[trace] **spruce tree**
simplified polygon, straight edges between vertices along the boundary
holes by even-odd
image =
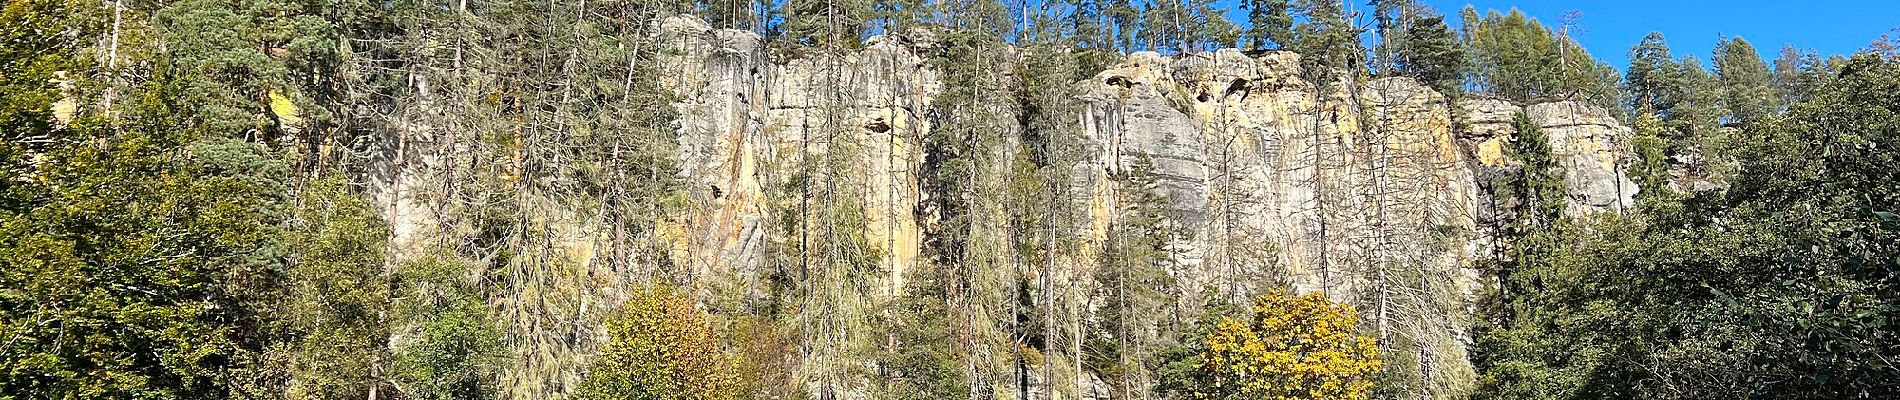
[[[1160,187],[1152,157],[1138,155],[1122,175],[1115,177],[1118,196],[1116,213],[1107,233],[1107,249],[1094,277],[1097,292],[1094,297],[1107,303],[1096,315],[1088,349],[1092,369],[1106,372],[1116,397],[1135,397],[1152,384],[1156,368],[1154,349],[1160,346],[1166,323],[1148,311],[1165,308],[1170,293],[1177,293],[1178,285],[1169,273],[1174,257],[1169,247],[1174,235],[1164,213],[1167,200],[1159,194]]]
[[[1455,34],[1445,22],[1443,16],[1423,17],[1407,28],[1406,39],[1396,53],[1396,72],[1417,78],[1422,82],[1448,96],[1453,96],[1462,92],[1462,84],[1467,68],[1466,54]]]

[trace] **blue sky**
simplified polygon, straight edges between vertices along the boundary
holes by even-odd
[[[1651,31],[1663,32],[1674,56],[1695,55],[1707,65],[1709,55],[1720,35],[1739,36],[1750,42],[1769,62],[1788,44],[1824,54],[1850,54],[1864,48],[1875,39],[1900,27],[1900,0],[1511,0],[1420,0],[1447,15],[1456,29],[1457,13],[1467,4],[1475,6],[1481,14],[1490,8],[1506,12],[1515,7],[1553,28],[1567,10],[1581,11],[1581,19],[1577,21],[1582,30],[1572,34],[1593,56],[1621,70],[1627,67],[1627,51]],[[1237,0],[1222,0],[1216,3],[1229,8],[1229,19],[1244,24],[1246,11],[1236,9]],[[1346,0],[1363,8],[1367,0]]]
[[[1487,9],[1509,10],[1514,6],[1552,27],[1569,10],[1579,10],[1582,18],[1577,22],[1584,32],[1573,32],[1573,36],[1595,57],[1621,70],[1628,65],[1627,51],[1651,31],[1663,32],[1674,56],[1694,55],[1706,62],[1720,35],[1743,37],[1771,61],[1783,46],[1789,44],[1826,54],[1850,54],[1864,48],[1875,39],[1900,27],[1900,0],[1686,0],[1561,0],[1479,1],[1423,0],[1449,16],[1455,25],[1457,12],[1469,3],[1482,13]]]

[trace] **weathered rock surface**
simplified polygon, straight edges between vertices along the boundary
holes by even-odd
[[[1566,183],[1572,212],[1605,211],[1620,211],[1633,205],[1637,186],[1622,168],[1631,151],[1632,130],[1610,116],[1607,110],[1577,102],[1553,102],[1520,107],[1498,99],[1476,99],[1467,103],[1470,139],[1477,143],[1480,164],[1489,167],[1503,167],[1512,163],[1504,158],[1502,148],[1515,134],[1511,121],[1520,109],[1540,126],[1549,139],[1552,152],[1566,172]]]
[[[760,37],[748,31],[711,28],[700,19],[682,16],[665,19],[659,34],[665,83],[679,95],[681,176],[686,179],[692,209],[672,227],[673,255],[698,276],[712,277],[715,285],[745,284],[760,289],[768,244],[773,240],[766,225],[770,203],[833,200],[771,198],[771,187],[785,184],[803,162],[842,165],[840,194],[859,200],[868,226],[867,241],[881,247],[880,270],[889,273],[882,286],[901,288],[906,271],[917,263],[920,231],[912,211],[920,200],[917,170],[923,159],[917,141],[929,128],[929,121],[921,116],[941,84],[934,73],[905,43],[874,38],[865,49],[840,57],[809,57],[775,63]]]
[[[1171,57],[1143,51],[1077,85],[1087,157],[1073,169],[1071,190],[1089,218],[1081,240],[1100,245],[1123,198],[1111,181],[1144,158],[1151,160],[1170,223],[1182,232],[1171,242],[1184,300],[1209,296],[1243,297],[1288,282],[1302,292],[1321,291],[1365,309],[1384,306],[1395,310],[1392,333],[1420,343],[1435,385],[1453,392],[1471,380],[1464,312],[1479,279],[1473,264],[1494,249],[1496,203],[1484,189],[1489,179],[1515,166],[1503,149],[1514,136],[1511,118],[1522,109],[1550,135],[1553,151],[1565,168],[1572,212],[1621,211],[1637,191],[1622,169],[1631,132],[1602,110],[1571,101],[1521,106],[1498,100],[1470,99],[1455,110],[1446,97],[1408,78],[1381,78],[1357,83],[1316,84],[1303,78],[1298,54],[1279,51],[1252,57],[1232,49]],[[872,288],[871,305],[894,296],[922,265],[919,257],[932,216],[921,207],[932,195],[920,186],[933,103],[943,84],[914,43],[877,37],[855,53],[776,60],[759,36],[745,31],[713,29],[695,17],[666,18],[658,34],[664,83],[677,94],[679,177],[685,181],[690,208],[662,227],[670,255],[703,293],[740,294],[741,302],[768,296],[776,248],[792,241],[778,211],[820,204],[850,204],[863,214],[865,243],[876,249],[879,279],[858,283]],[[399,194],[389,201],[399,247],[434,223],[418,216],[431,207]],[[831,165],[832,198],[813,198],[788,189],[799,176],[798,165]],[[1084,279],[1097,260],[1086,254],[1065,260],[1053,279]],[[558,244],[588,266],[591,235],[582,233]],[[1101,384],[1093,377],[1076,377],[1053,390],[1099,392]],[[586,232],[589,226],[556,224],[561,232]],[[1456,112],[1469,124],[1454,130]]]

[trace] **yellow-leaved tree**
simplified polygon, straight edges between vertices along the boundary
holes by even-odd
[[[580,394],[587,399],[648,400],[726,400],[738,398],[740,384],[734,374],[735,360],[719,347],[716,334],[705,313],[689,299],[664,286],[637,290],[623,305],[618,315],[608,322],[609,338],[592,363]]]
[[[1319,293],[1295,296],[1277,290],[1254,300],[1250,321],[1224,317],[1209,334],[1199,356],[1198,387],[1194,397],[1204,399],[1253,399],[1276,400],[1309,399],[1367,399],[1381,363],[1374,338],[1357,333],[1358,316],[1350,306],[1335,304]]]

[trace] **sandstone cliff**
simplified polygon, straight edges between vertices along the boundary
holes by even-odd
[[[1487,190],[1489,179],[1514,167],[1502,148],[1513,137],[1510,120],[1522,108],[1550,135],[1553,151],[1565,168],[1572,212],[1615,212],[1629,206],[1636,189],[1620,168],[1628,154],[1630,132],[1603,110],[1572,101],[1521,106],[1493,99],[1468,99],[1455,109],[1446,97],[1406,77],[1317,85],[1303,78],[1298,55],[1282,51],[1253,56],[1231,49],[1169,57],[1149,52],[1131,54],[1120,65],[1075,84],[1083,106],[1078,119],[1087,155],[1073,170],[1069,191],[1088,228],[1068,233],[1083,243],[1100,244],[1124,194],[1109,182],[1140,158],[1152,160],[1171,224],[1182,233],[1171,240],[1182,302],[1210,296],[1240,298],[1285,283],[1303,292],[1320,291],[1369,311],[1381,337],[1402,338],[1420,350],[1411,360],[1427,372],[1431,393],[1448,397],[1473,379],[1465,353],[1468,302],[1478,283],[1474,263],[1492,255],[1498,205]],[[800,209],[816,202],[854,206],[864,218],[864,242],[875,249],[877,273],[860,302],[873,304],[893,298],[923,265],[919,257],[934,216],[919,207],[933,195],[920,187],[926,155],[921,137],[932,128],[933,101],[944,85],[925,57],[929,44],[879,37],[852,54],[776,59],[761,38],[751,32],[713,29],[694,17],[672,17],[657,34],[665,84],[678,95],[678,176],[684,180],[688,209],[668,219],[661,233],[668,255],[715,309],[727,309],[768,297],[775,247],[795,240],[773,210]],[[543,219],[571,265],[592,265],[598,228],[555,210]],[[399,248],[441,225],[421,212],[432,207],[399,183],[388,198]],[[800,176],[793,166],[809,164],[804,157],[848,158],[832,175],[837,187],[825,198],[809,198],[781,189]],[[1063,377],[1035,378],[1037,389],[1097,396],[1099,382],[1070,367]],[[1087,252],[1065,257],[1051,279],[1079,280],[1098,262]],[[571,323],[590,324],[589,304],[614,301],[610,290],[584,290]],[[608,275],[590,280],[598,288],[644,278]],[[1074,362],[1074,355],[1048,351],[1050,367]],[[421,161],[406,173],[426,177],[429,162]],[[865,327],[847,326],[841,336],[866,336]],[[803,367],[827,361],[806,358]]]

